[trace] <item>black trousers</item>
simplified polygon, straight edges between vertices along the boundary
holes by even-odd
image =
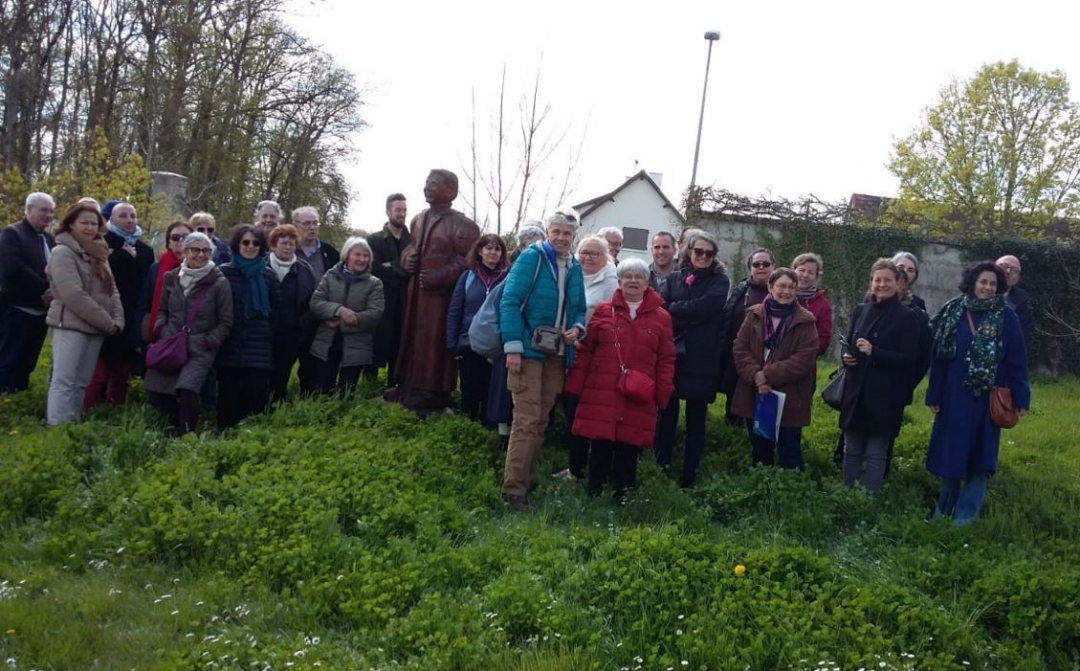
[[[191,391],[180,389],[176,396],[151,392],[147,394],[151,406],[168,415],[175,427],[178,435],[182,435],[194,431],[197,427],[201,408],[199,394]]]
[[[348,392],[355,388],[366,367],[362,365],[342,367],[341,362],[343,354],[343,337],[338,329],[330,348],[327,361],[316,360],[318,364],[316,380],[316,388],[320,393],[328,394],[336,390],[341,396],[345,396]]]
[[[236,425],[247,417],[265,411],[269,401],[271,370],[263,369],[233,368],[219,368],[218,373],[217,424],[219,431]]]
[[[458,357],[458,364],[461,382],[461,411],[470,419],[474,421],[484,421],[486,416],[487,400],[492,370],[492,366],[487,358],[469,350]]]
[[[297,354],[297,358],[299,362],[298,373],[299,387],[302,394],[313,394],[319,391],[319,373],[322,362],[310,353],[311,348],[314,338],[314,333],[309,337],[304,338],[300,344]]]
[[[589,456],[587,492],[590,497],[598,496],[606,483],[610,480],[615,498],[619,500],[630,490],[636,487],[637,460],[641,449],[625,443],[602,440],[593,440]]]
[[[298,358],[299,348],[295,341],[275,343],[273,347],[273,366],[270,379],[270,401],[274,403],[286,400],[288,393],[288,385],[293,368]]]
[[[590,440],[573,434],[573,424],[575,420],[577,407],[579,403],[579,397],[568,394],[562,394],[562,405],[569,432],[568,444],[569,450],[569,469],[574,478],[583,479],[586,475],[586,470],[589,464],[590,446]]]
[[[0,394],[20,392],[28,389],[30,376],[37,364],[48,328],[45,322],[45,315],[32,315],[12,306],[0,306]]]

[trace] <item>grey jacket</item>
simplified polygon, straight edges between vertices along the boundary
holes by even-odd
[[[341,368],[372,364],[373,359],[373,334],[384,312],[384,298],[382,282],[371,274],[370,269],[361,274],[360,279],[351,284],[347,283],[343,274],[343,264],[339,262],[322,277],[311,299],[310,306],[311,314],[320,322],[311,349],[311,355],[323,361],[327,360],[336,333],[340,330],[343,338]],[[358,321],[356,325],[347,325],[337,317],[342,307],[346,307],[357,313]]]
[[[70,233],[62,233],[56,237],[56,247],[52,250],[46,270],[53,296],[45,322],[53,328],[70,329],[93,335],[108,335],[124,326],[124,313],[115,281],[109,290],[102,279],[93,272],[90,257]]]
[[[163,280],[161,304],[154,327],[160,339],[174,335],[182,329],[186,322],[189,308],[200,294],[209,287],[209,292],[203,301],[193,322],[188,341],[188,360],[180,372],[166,373],[152,369],[147,370],[143,386],[149,391],[173,396],[181,389],[199,393],[207,376],[213,365],[217,352],[230,333],[233,323],[233,299],[229,282],[216,267],[196,284],[186,296],[179,283],[179,267],[165,274]]]

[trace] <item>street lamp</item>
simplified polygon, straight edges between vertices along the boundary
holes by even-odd
[[[693,189],[696,183],[696,175],[699,156],[705,105],[713,43],[721,38],[719,31],[709,31],[704,34],[704,38],[709,42],[702,99],[693,166],[690,188]]]

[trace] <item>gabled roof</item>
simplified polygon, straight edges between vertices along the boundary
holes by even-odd
[[[614,201],[617,194],[638,180],[645,180],[664,202],[666,208],[670,209],[678,218],[681,223],[685,228],[686,222],[684,217],[670,201],[644,169],[627,179],[623,184],[611,192],[573,206],[582,220],[608,201]]]

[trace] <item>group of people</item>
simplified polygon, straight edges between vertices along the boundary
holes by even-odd
[[[257,204],[253,223],[233,226],[223,241],[211,214],[200,212],[168,225],[160,259],[146,242],[131,203],[83,199],[70,208],[50,233],[56,205],[44,192],[27,197],[24,218],[0,231],[0,394],[26,390],[48,328],[52,330],[52,360],[46,416],[50,424],[75,420],[99,402],[124,403],[131,375],[142,375],[151,404],[169,414],[179,434],[195,430],[204,405],[216,406],[218,427],[225,429],[287,397],[294,367],[304,393],[343,393],[387,365],[387,398],[423,415],[448,408],[460,377],[461,412],[498,429],[507,453],[501,492],[513,510],[525,511],[552,409],[560,396],[570,430],[570,467],[555,476],[585,482],[591,496],[609,486],[620,501],[635,485],[639,453],[653,446],[659,466],[671,467],[681,409],[686,409],[680,486],[693,487],[705,449],[708,406],[723,392],[727,422],[746,425],[753,463],[803,469],[801,430],[810,423],[818,360],[833,342],[833,308],[820,286],[823,258],[806,252],[782,268],[770,250],[757,248],[745,259],[744,276],[732,285],[716,239],[701,229],[659,233],[652,239],[652,263],[620,256],[623,234],[615,227],[577,239],[581,222],[572,208],[559,208],[543,221],[526,221],[513,248],[450,207],[457,194],[457,176],[446,170],[432,170],[423,189],[429,206],[406,227],[406,201],[400,193],[387,198],[385,227],[368,237],[350,237],[339,251],[319,237],[319,211],[310,205],[293,209],[289,225],[273,200]],[[1000,429],[990,420],[990,389],[1005,386],[1021,415],[1030,404],[1024,331],[1030,332],[1031,306],[1019,286],[1020,262],[1013,256],[974,265],[963,274],[959,294],[931,318],[913,288],[919,277],[918,259],[904,251],[871,266],[865,302],[855,307],[840,343],[844,377],[839,419],[844,482],[876,492],[883,482],[905,409],[929,369],[926,403],[936,415],[926,466],[943,480],[937,513],[965,523],[980,512],[988,478],[996,469]],[[473,349],[469,333],[484,311],[494,316],[501,353],[481,353]],[[786,395],[777,432],[762,432],[756,418],[761,400],[775,391]]]

